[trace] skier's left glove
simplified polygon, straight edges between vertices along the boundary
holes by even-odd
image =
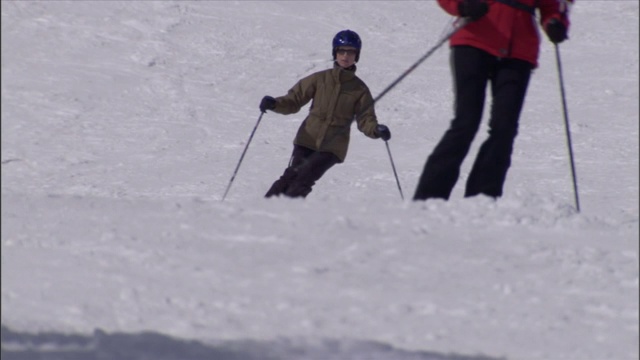
[[[383,139],[384,141],[388,141],[391,137],[391,134],[389,128],[385,125],[380,124],[378,125],[377,125],[374,132],[377,137]]]

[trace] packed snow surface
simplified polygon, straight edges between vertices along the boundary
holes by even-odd
[[[496,201],[482,197],[464,199],[462,189],[479,144],[486,138],[486,119],[461,170],[461,177],[450,200],[410,201],[425,161],[450,122],[453,108],[448,46],[444,45],[375,104],[379,121],[391,127],[390,149],[405,200],[401,198],[384,141],[368,139],[354,128],[347,161],[329,170],[306,200],[262,197],[289,162],[293,137],[308,108],[287,116],[267,112],[258,124],[260,99],[265,95],[281,96],[303,76],[331,67],[331,37],[343,28],[358,31],[364,43],[357,73],[377,96],[438,42],[454,20],[433,1],[2,1],[2,182],[2,359],[81,359],[476,360],[517,359],[638,360],[639,343],[638,310],[639,178],[638,1],[577,1],[572,10],[570,38],[560,50],[581,212],[576,209],[555,49],[543,34],[539,68],[533,73],[503,197]],[[244,148],[247,153],[231,183]]]

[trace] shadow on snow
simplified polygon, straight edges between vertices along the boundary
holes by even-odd
[[[325,360],[498,360],[498,358],[479,355],[475,356],[418,351],[407,351],[374,341],[342,340],[302,340],[282,339],[270,341],[240,340],[205,343],[199,341],[179,339],[153,332],[144,332],[135,334],[121,333],[109,334],[98,329],[91,335],[69,335],[55,332],[39,333],[16,332],[3,325],[1,331],[1,360],[164,360]]]

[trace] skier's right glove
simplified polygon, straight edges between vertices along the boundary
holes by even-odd
[[[489,6],[485,0],[464,0],[458,4],[458,12],[461,17],[469,17],[473,21],[477,20],[484,16],[489,10]]]
[[[276,101],[273,97],[269,96],[265,96],[261,101],[259,107],[260,111],[265,114],[266,110],[271,110],[275,109],[276,105]]]
[[[557,19],[553,18],[547,24],[545,28],[547,35],[549,39],[552,43],[557,44],[567,39],[567,28],[562,22]]]
[[[389,128],[385,125],[380,124],[378,125],[377,125],[374,132],[377,137],[383,139],[384,141],[388,141],[391,137],[391,134]]]

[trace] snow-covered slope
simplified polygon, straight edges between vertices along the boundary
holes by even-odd
[[[436,43],[453,20],[432,1],[217,1],[2,1],[2,357],[9,359],[439,359],[638,359],[639,118],[637,1],[579,1],[573,7],[570,40],[560,46],[582,212],[576,213],[554,50],[546,40],[529,90],[504,197],[496,202],[484,198],[462,199],[462,187],[485,128],[478,135],[450,201],[410,202],[425,159],[448,125],[453,109],[447,49],[445,45],[376,104],[378,116],[393,132],[389,143],[406,201],[401,200],[384,143],[354,133],[346,162],[329,170],[306,200],[264,199],[263,194],[284,169],[291,153],[291,141],[306,112],[287,116],[267,113],[262,119],[225,201],[220,201],[259,115],[258,104],[263,95],[282,96],[300,77],[331,66],[331,37],[346,27],[360,33],[364,46],[357,72],[376,96]]]

